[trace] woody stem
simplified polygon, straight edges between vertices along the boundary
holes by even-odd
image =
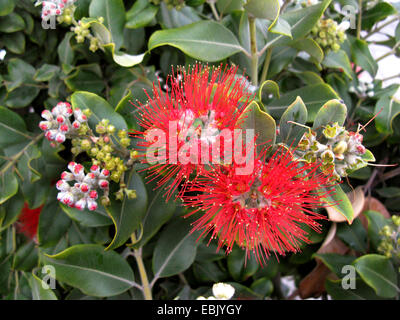
[[[143,261],[142,256],[142,250],[141,248],[139,249],[134,249],[133,254],[136,260],[138,267],[143,289],[143,293],[145,300],[152,300],[152,295],[146,271]],[[136,235],[133,233],[131,236],[132,243],[136,243],[137,242]]]
[[[258,55],[257,51],[256,34],[256,19],[253,17],[249,16],[248,20],[249,20],[250,42],[251,48],[251,78],[254,86],[258,86]]]

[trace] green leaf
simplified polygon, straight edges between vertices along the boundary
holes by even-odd
[[[311,122],[314,121],[316,114],[322,104],[331,99],[338,99],[339,97],[332,88],[328,85],[324,83],[318,83],[320,84],[311,85],[290,91],[282,95],[280,99],[275,99],[267,104],[269,113],[275,118],[280,118],[283,113],[290,104],[299,96],[301,97],[303,101],[307,108],[308,113],[308,117],[307,122]]]
[[[34,76],[34,79],[37,81],[43,82],[44,81],[48,81],[54,77],[60,70],[60,67],[56,65],[52,65],[48,64],[45,63],[37,70]]]
[[[320,259],[328,268],[340,278],[341,278],[345,275],[342,272],[343,267],[347,265],[351,265],[352,263],[356,258],[355,256],[340,255],[340,254],[332,253],[328,253],[320,254],[322,253],[317,253],[312,256],[316,258]]]
[[[282,116],[280,120],[280,134],[279,134],[281,141],[287,144],[291,144],[296,145],[303,135],[306,130],[306,128],[287,122],[292,121],[301,124],[305,124],[307,120],[307,109],[301,98],[302,97],[297,97],[295,101],[286,109]]]
[[[352,205],[347,195],[346,194],[339,185],[335,185],[331,187],[333,190],[330,195],[325,198],[325,201],[329,204],[330,204],[334,203],[335,205],[331,207],[345,217],[348,223],[352,223],[352,222],[354,218],[354,213]]]
[[[106,207],[106,210],[114,223],[116,232],[112,241],[107,248],[107,250],[114,249],[124,244],[129,239],[133,232],[139,228],[143,217],[145,215],[147,206],[148,199],[147,192],[141,177],[132,168],[126,181],[127,188],[136,190],[137,199],[128,199],[125,194],[122,201],[113,201],[110,207]]]
[[[184,271],[192,264],[195,258],[198,243],[196,241],[198,234],[194,233],[191,233],[191,227],[189,221],[180,217],[179,217],[173,221],[162,231],[154,249],[153,260],[153,272],[155,278],[172,276]]]
[[[4,203],[6,201],[17,193],[18,189],[18,181],[16,177],[15,173],[10,170],[3,172],[3,167],[1,168],[0,183],[0,204]]]
[[[364,281],[371,287],[375,290],[376,294],[382,297],[389,298],[393,298],[397,296],[400,290],[397,284],[397,273],[394,268],[389,258],[385,257],[381,255],[373,254],[369,254],[361,257],[354,261],[353,265],[355,266],[356,270]]]
[[[267,31],[270,31],[272,33],[278,34],[286,36],[290,38],[292,38],[291,29],[291,27],[289,23],[284,19],[282,17],[278,17],[278,18],[273,26]]]
[[[7,15],[2,17],[0,20],[0,32],[8,33],[12,33],[14,32],[23,30],[25,27],[25,22],[23,18],[15,12],[11,12],[11,13]]]
[[[351,44],[351,53],[352,59],[356,65],[367,71],[372,77],[375,77],[378,70],[378,64],[372,56],[369,49],[367,42],[363,40],[355,38],[350,38],[352,39]]]
[[[33,241],[29,241],[23,245],[18,248],[18,249],[15,253],[13,259],[12,268],[15,270],[25,271],[29,271],[33,269],[37,264],[38,262],[38,250]]]
[[[398,187],[384,187],[382,188],[374,190],[382,197],[385,198],[395,198],[400,197],[400,188]]]
[[[116,112],[114,110],[108,102],[99,96],[95,94],[89,92],[83,91],[77,91],[72,94],[71,99],[72,106],[75,108],[85,109],[89,109],[92,111],[92,115],[89,119],[89,124],[94,128],[97,123],[103,119],[107,119],[119,130],[127,129],[126,123],[122,116]]]
[[[393,97],[393,96],[389,94],[385,94],[380,97],[375,106],[374,114],[377,114],[375,121],[375,126],[378,132],[389,134],[393,134],[393,121],[400,113],[400,102]]]
[[[112,36],[110,32],[104,25],[100,23],[95,20],[88,20],[87,24],[88,23],[91,27],[91,29],[95,37],[99,39],[100,43],[107,52],[112,56],[114,61],[118,64],[124,67],[131,67],[138,64],[142,62],[145,54],[133,55],[120,51],[112,41]]]
[[[314,40],[310,38],[305,38],[307,39],[301,39],[294,42],[289,45],[294,48],[295,48],[300,51],[303,51],[309,54],[312,58],[317,64],[321,63],[324,57],[324,54],[321,48]]]
[[[13,53],[18,54],[23,54],[25,50],[25,36],[23,32],[17,32],[9,34],[5,34],[1,37],[1,41],[5,44],[7,50]]]
[[[22,209],[25,201],[21,193],[18,193],[15,195],[5,203],[1,204],[0,209],[0,232],[1,232],[6,229],[17,220]],[[0,249],[0,259],[1,257],[1,247]],[[8,230],[12,230],[11,228]]]
[[[1,0],[0,3],[0,16],[5,16],[11,13],[14,9],[15,5],[15,1],[13,0]]]
[[[345,51],[341,50],[337,51],[338,52],[331,51],[327,54],[321,64],[328,68],[333,68],[343,70],[343,71],[348,78],[352,79],[352,77],[353,71],[352,71],[350,62],[347,55]]]
[[[58,46],[57,51],[60,61],[64,64],[68,65],[72,65],[73,64],[74,56],[75,54],[73,50],[70,42],[72,37],[74,36],[74,32],[67,32],[64,37],[63,39]]]
[[[65,234],[70,226],[71,222],[70,218],[63,212],[56,198],[56,193],[53,189],[49,196],[50,203],[49,201],[43,208],[40,215],[38,229],[38,233],[37,235],[40,248],[47,248],[55,246]]]
[[[280,95],[279,91],[279,87],[277,83],[271,80],[266,80],[261,84],[258,95],[260,101],[265,100],[269,97],[268,96],[272,94],[274,97],[279,99]]]
[[[270,279],[263,277],[265,278],[256,279],[258,280],[254,281],[250,287],[251,290],[260,295],[263,297],[269,296],[272,294],[274,287],[272,282]]]
[[[228,276],[225,272],[220,269],[217,264],[212,262],[206,261],[202,262],[195,262],[193,265],[193,272],[197,280],[201,283],[216,283],[221,282],[227,280]]]
[[[269,145],[274,145],[276,138],[276,127],[275,120],[268,114],[260,109],[259,105],[253,100],[246,108],[242,116],[238,121],[240,123],[241,129],[245,130],[249,129],[253,129],[256,137],[257,135],[257,140],[256,140],[258,152]]]
[[[219,23],[212,21],[200,21],[189,25],[178,28],[159,31],[154,32],[149,40],[148,46],[150,50],[165,45],[176,47],[192,58],[212,62],[222,60],[236,53],[241,51],[245,52],[244,48],[241,47],[235,35],[228,29]]]
[[[81,88],[84,88],[89,91],[97,94],[101,94],[105,86],[104,81],[97,73],[95,73],[85,66],[80,66],[76,68],[76,71],[66,78],[65,77],[64,81],[67,87],[72,91],[77,91]]]
[[[137,0],[133,5],[130,10],[126,14],[126,28],[138,28],[143,27],[149,24],[153,20],[156,15],[158,11],[159,7],[152,4],[150,4],[148,0]]]
[[[328,293],[333,299],[338,300],[376,300],[381,298],[375,294],[374,290],[366,284],[360,279],[356,279],[355,285],[355,289],[343,289],[342,280],[333,280],[327,279],[325,282],[325,287]]]
[[[58,300],[56,295],[55,294],[50,288],[46,289],[43,287],[43,283],[42,280],[33,273],[29,277],[29,284],[31,288],[32,292],[32,296],[33,300]]]
[[[291,32],[293,40],[296,40],[303,38],[308,34],[321,17],[325,10],[331,2],[331,0],[325,0],[317,4],[301,9],[288,11],[281,15],[280,17],[287,21],[291,27]],[[292,40],[292,39],[284,35],[276,35],[268,39],[268,45],[274,47],[288,45]]]
[[[388,224],[388,219],[385,218],[381,213],[374,211],[369,210],[362,213],[366,216],[366,217],[368,221],[368,235],[371,247],[372,246],[376,251],[381,241],[381,237],[379,233],[384,226]]]
[[[339,224],[337,228],[337,232],[336,233],[338,237],[353,249],[358,252],[365,253],[367,252],[367,233],[362,224],[360,219],[355,219],[351,225],[344,223]]]
[[[236,246],[228,256],[227,261],[228,270],[230,274],[235,280],[239,282],[244,281],[248,278],[256,273],[258,269],[259,264],[253,252],[247,251],[240,248]]]
[[[379,1],[375,6],[363,13],[362,18],[362,30],[369,30],[378,22],[393,14],[397,13],[396,9],[390,4],[387,2],[383,1]]]
[[[248,0],[244,6],[245,10],[249,13],[248,14],[256,18],[262,19],[266,19],[275,22],[279,15],[280,8],[279,1],[277,0]]]
[[[221,16],[225,13],[225,14],[230,13],[237,10],[242,10],[243,8],[244,0],[217,0],[216,5],[219,12]]]
[[[27,142],[30,137],[27,132],[27,129],[24,120],[16,113],[4,107],[0,106],[0,150],[10,146],[22,143],[23,142]]]
[[[98,297],[106,297],[116,295],[126,291],[132,287],[134,282],[134,275],[132,270],[129,265],[120,255],[113,251],[104,251],[104,247],[97,245],[84,244],[82,245],[76,245],[65,250],[55,255],[46,255],[42,258],[46,264],[54,265],[58,281],[66,283],[80,290],[87,295]]]
[[[92,0],[92,1],[89,7],[89,13],[90,17],[104,17],[104,24],[111,33],[112,42],[115,43],[115,48],[118,50],[121,46],[123,42],[123,31],[125,24],[125,11],[124,4],[122,0],[115,0],[111,1],[107,0]]]
[[[148,204],[146,212],[141,221],[143,229],[141,239],[135,247],[141,247],[145,245],[173,215],[176,208],[176,204],[177,200],[174,200],[174,194],[167,202],[164,196],[164,190],[162,187],[156,188],[156,182],[151,183],[147,184],[147,189],[149,197]]]
[[[86,209],[82,211],[75,208],[72,208],[61,203],[60,204],[62,210],[73,220],[77,221],[81,225],[87,227],[99,227],[111,225],[113,224],[112,221],[107,214],[104,208],[100,206],[94,211],[90,211]]]
[[[337,122],[339,126],[343,125],[347,115],[347,107],[337,99],[333,99],[325,103],[318,111],[314,120],[313,127],[314,130],[321,132],[324,126]]]

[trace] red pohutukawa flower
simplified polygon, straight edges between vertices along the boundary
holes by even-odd
[[[211,232],[211,238],[218,238],[219,248],[227,246],[226,253],[230,252],[235,242],[240,246],[253,251],[259,261],[270,255],[272,250],[277,254],[283,255],[287,252],[297,252],[302,241],[308,243],[307,232],[301,228],[307,225],[316,231],[320,231],[320,224],[316,221],[325,217],[312,210],[327,205],[322,199],[330,193],[331,178],[317,171],[319,164],[299,162],[293,159],[291,152],[282,148],[265,162],[265,152],[254,160],[254,169],[250,174],[238,175],[236,171],[238,166],[234,164],[230,166],[217,166],[203,178],[199,178],[190,191],[201,193],[195,196],[183,196],[186,206],[198,207],[188,215],[201,212],[201,216],[193,225],[193,231],[200,230],[203,237]],[[323,187],[327,187],[327,191],[321,191]]]
[[[41,206],[35,209],[30,209],[27,203],[25,203],[23,208],[19,217],[19,221],[17,227],[18,232],[25,234],[26,236],[32,240],[36,241],[36,238],[39,221],[39,217],[43,206]]]
[[[189,180],[191,175],[195,177],[204,172],[207,164],[212,162],[210,158],[211,150],[222,130],[226,129],[233,133],[235,128],[238,128],[238,120],[253,95],[248,89],[248,83],[245,79],[236,77],[237,68],[209,68],[198,64],[186,71],[182,70],[167,79],[167,92],[162,91],[160,83],[153,86],[153,97],[148,96],[149,100],[147,104],[139,106],[139,122],[144,131],[131,133],[142,139],[138,145],[147,148],[146,161],[151,164],[148,170],[152,179],[159,178],[157,182],[158,186],[165,185],[167,200],[181,183]],[[187,184],[185,183],[179,194],[183,193]],[[225,143],[230,143],[234,140],[224,139]],[[154,152],[150,157],[149,152]]]

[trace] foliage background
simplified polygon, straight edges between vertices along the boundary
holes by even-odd
[[[103,207],[92,213],[67,208],[57,202],[54,183],[71,159],[70,144],[54,149],[42,137],[38,126],[41,111],[74,97],[95,113],[131,129],[137,128],[130,100],[147,101],[143,89],[150,90],[156,74],[164,79],[173,66],[193,64],[197,59],[212,65],[231,63],[239,65],[240,71],[254,80],[247,13],[240,0],[218,0],[215,4],[217,16],[212,14],[212,6],[200,0],[189,0],[181,10],[171,9],[163,2],[157,5],[146,0],[77,0],[75,19],[104,17],[104,24],[89,19],[96,36],[101,40],[102,49],[92,53],[87,42],[77,43],[68,26],[58,23],[55,29],[42,29],[39,8],[30,0],[1,0],[0,5],[0,45],[7,53],[0,63],[0,293],[1,299],[144,299],[138,287],[141,281],[135,257],[140,256],[148,275],[154,299],[194,299],[200,295],[211,295],[211,284],[221,281],[231,283],[236,289],[235,298],[264,299],[285,299],[319,297],[339,299],[399,299],[399,259],[386,257],[376,251],[380,240],[379,231],[400,208],[399,168],[367,167],[356,171],[342,187],[350,196],[355,218],[351,225],[330,216],[331,221],[325,221],[322,234],[311,233],[312,244],[303,247],[302,252],[277,259],[272,256],[262,268],[237,247],[226,257],[223,251],[216,253],[216,242],[196,241],[197,234],[189,234],[190,221],[183,219],[184,209],[172,201],[165,203],[160,191],[145,183],[143,176],[135,172],[129,182],[137,191],[138,199],[128,202],[126,212],[115,211],[122,229],[116,231],[122,241],[105,252],[116,232],[115,225]],[[370,52],[370,35],[379,33],[385,20],[394,23],[396,31],[377,44],[387,47],[391,54],[399,56],[400,33],[398,3],[378,1],[332,1],[326,0],[310,6],[286,0],[279,14],[256,17],[257,50],[261,51],[256,72],[261,84],[256,92],[259,105],[279,122],[284,111],[300,96],[308,111],[307,122],[312,123],[319,109],[326,101],[337,98],[343,100],[347,107],[346,127],[355,129],[357,123],[365,123],[383,108],[364,134],[364,142],[381,165],[399,163],[400,119],[400,103],[392,97],[398,89],[397,83],[384,87],[382,81],[377,79],[378,65]],[[318,44],[309,38],[310,32],[323,14],[340,22],[344,18],[339,9],[347,4],[358,8],[362,3],[361,25],[357,29],[347,29],[347,38],[338,52],[324,52]],[[17,232],[18,218],[25,202],[32,208],[42,207],[36,244]],[[360,66],[373,80],[374,96],[359,95],[348,89],[359,86],[359,73],[354,66]],[[45,290],[41,287],[42,267],[45,263],[55,265],[57,273],[57,289]],[[341,286],[342,266],[353,264],[357,272],[357,288],[345,291]],[[132,246],[128,237],[136,229],[140,240]],[[266,1],[271,14],[279,7],[276,1]],[[273,80],[280,88],[263,83],[265,79]],[[137,222],[124,231],[126,220]],[[213,43],[203,42],[212,36]]]

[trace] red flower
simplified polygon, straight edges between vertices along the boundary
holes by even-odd
[[[139,145],[150,150],[157,142],[161,147],[154,154],[154,161],[146,161],[151,164],[148,170],[152,179],[159,178],[157,185],[167,187],[167,200],[183,181],[189,181],[191,175],[195,177],[204,172],[205,168],[205,162],[201,156],[208,153],[208,159],[216,137],[224,128],[232,131],[238,127],[238,119],[243,112],[252,95],[247,89],[247,81],[236,77],[237,68],[232,67],[227,69],[203,67],[198,64],[188,70],[188,72],[184,70],[168,78],[166,87],[169,91],[163,92],[160,84],[152,86],[154,97],[150,97],[147,93],[149,100],[146,105],[139,105],[140,113],[139,122],[144,132],[135,131],[131,133],[142,139]],[[182,195],[187,184],[185,183],[181,193]],[[165,135],[160,136],[160,132]]]
[[[35,209],[30,209],[28,205],[28,203],[25,203],[23,208],[19,217],[18,232],[25,234],[27,237],[33,240],[36,240],[37,231],[39,222],[39,218],[43,205]]]
[[[312,210],[316,208],[328,205],[321,200],[332,191],[325,192],[319,191],[323,187],[329,187],[331,178],[317,171],[319,164],[299,162],[294,160],[290,151],[286,151],[282,148],[265,162],[265,153],[259,156],[255,160],[253,173],[239,176],[236,172],[237,164],[228,167],[218,166],[211,172],[207,173],[204,178],[200,178],[190,190],[202,193],[194,197],[184,196],[185,205],[199,208],[188,215],[202,211],[202,215],[194,224],[193,231],[198,230],[202,231],[201,236],[211,233],[212,238],[218,238],[219,247],[227,246],[226,253],[230,252],[235,242],[240,246],[253,251],[259,261],[270,255],[272,250],[284,256],[285,252],[298,252],[302,240],[308,244],[307,233],[301,227],[307,225],[318,232],[321,226],[315,221],[325,217]]]

